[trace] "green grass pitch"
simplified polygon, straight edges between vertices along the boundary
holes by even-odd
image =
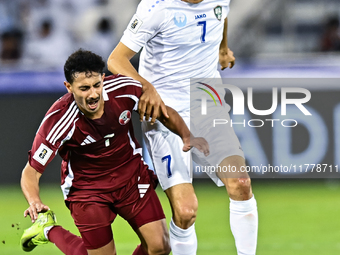
[[[253,180],[253,190],[257,200],[259,213],[259,231],[257,255],[327,255],[340,254],[340,184],[336,181],[331,182],[308,180],[301,181],[267,180]],[[198,239],[198,255],[216,255],[237,254],[229,226],[228,199],[224,188],[218,188],[211,183],[197,182],[194,184],[199,202],[199,209],[196,224],[196,228]],[[30,226],[30,220],[23,218],[23,212],[27,205],[19,186],[5,186],[1,185],[0,192],[1,209],[0,214],[0,255],[7,255],[25,254],[19,246],[19,241],[24,229]],[[78,234],[77,230],[69,213],[63,202],[63,198],[58,184],[50,184],[41,186],[41,196],[43,201],[55,211],[59,223],[72,232]],[[117,218],[113,225],[114,236],[117,248],[117,255],[130,255],[139,242],[137,237],[124,220]],[[35,255],[53,255],[62,254],[52,243],[35,248],[30,254]],[[167,200],[163,192],[158,189],[158,193],[169,221],[171,213]]]

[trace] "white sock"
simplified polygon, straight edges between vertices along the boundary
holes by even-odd
[[[257,206],[256,201],[254,195],[251,199],[244,201],[237,201],[230,199],[230,226],[234,237],[238,255],[255,255],[256,251],[257,240],[258,224],[258,217]]]
[[[194,224],[187,229],[182,229],[175,225],[175,224],[171,218],[170,227],[170,241],[172,252],[173,255],[196,255],[197,249],[197,239]]]
[[[44,230],[44,235],[47,240],[49,240],[48,236],[48,232],[55,226],[47,226],[49,227],[45,227]]]

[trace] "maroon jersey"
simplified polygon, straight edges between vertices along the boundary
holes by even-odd
[[[54,103],[45,116],[35,137],[32,148],[29,152],[29,162],[31,166],[42,174],[46,167],[58,152],[63,159],[61,167],[62,187],[65,199],[69,201],[76,200],[80,197],[95,194],[110,192],[117,190],[138,177],[138,173],[147,168],[142,159],[140,146],[134,136],[131,118],[132,111],[137,109],[138,101],[142,91],[141,84],[131,78],[120,75],[105,77],[103,89],[104,113],[100,119],[91,120],[80,111],[71,93],[66,94]]]

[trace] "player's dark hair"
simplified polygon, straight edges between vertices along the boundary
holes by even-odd
[[[90,51],[87,51],[83,49],[79,49],[69,56],[64,66],[64,71],[65,77],[68,82],[72,84],[74,80],[75,76],[76,73],[80,73],[84,72],[87,74],[91,75],[92,71],[97,73],[102,74],[105,66],[105,64],[101,56],[98,55]]]

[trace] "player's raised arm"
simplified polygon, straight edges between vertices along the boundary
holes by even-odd
[[[197,148],[198,150],[202,152],[207,156],[209,155],[209,145],[205,139],[201,137],[194,137],[189,130],[187,126],[181,116],[175,110],[170,107],[166,106],[168,114],[169,114],[169,118],[163,117],[162,112],[158,118],[158,120],[162,122],[162,124],[166,126],[169,130],[178,135],[182,138],[184,144],[183,149],[184,152],[188,151],[193,147]]]
[[[29,205],[29,208],[24,211],[24,216],[30,215],[32,222],[34,222],[38,218],[38,214],[39,212],[43,212],[49,210],[49,207],[43,204],[40,198],[39,191],[39,180],[42,174],[37,171],[36,171],[28,162],[22,172],[21,181],[21,187],[24,195]]]
[[[223,38],[220,45],[219,52],[219,62],[221,66],[221,70],[223,70],[229,67],[230,68],[232,68],[235,64],[235,58],[232,51],[229,49],[228,44],[227,34],[228,28],[228,18],[226,18],[224,22]]]
[[[141,82],[142,86],[143,93],[139,100],[138,111],[140,115],[140,120],[142,121],[145,115],[145,120],[149,120],[150,116],[152,117],[151,122],[153,124],[158,116],[161,110],[164,116],[168,117],[167,110],[160,96],[152,84],[139,75],[135,68],[131,64],[130,60],[136,53],[122,43],[120,42],[110,55],[107,63],[109,71],[115,74],[122,74],[130,77]]]

